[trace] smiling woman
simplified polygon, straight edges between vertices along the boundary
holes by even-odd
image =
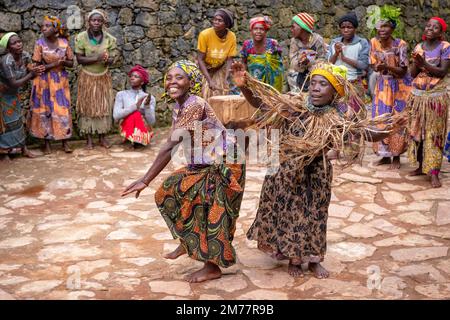
[[[211,141],[211,132],[215,132],[213,138],[223,137],[223,144],[215,145],[218,150],[235,150],[233,137],[227,136],[226,130],[217,118],[208,103],[197,95],[201,92],[202,76],[197,66],[190,61],[182,60],[170,66],[164,79],[164,86],[168,96],[176,102],[176,114],[169,137],[145,176],[132,184],[124,191],[123,195],[136,192],[136,198],[171,160],[172,152],[183,140],[175,138],[175,132],[183,132],[198,149],[187,155],[188,165],[174,172],[166,178],[155,194],[156,203],[174,238],[180,240],[180,246],[174,251],[164,257],[168,259],[174,259],[186,253],[193,259],[204,262],[204,267],[186,277],[188,282],[200,282],[221,277],[221,267],[228,267],[236,263],[236,255],[232,243],[237,219],[244,190],[245,168],[244,163],[223,163],[223,154],[219,151],[206,155],[204,151]]]

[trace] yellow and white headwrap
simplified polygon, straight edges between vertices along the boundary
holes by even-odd
[[[335,89],[340,96],[343,97],[345,96],[345,83],[347,75],[347,68],[344,66],[338,66],[327,63],[321,63],[317,64],[316,68],[311,72],[310,76],[311,78],[315,75],[319,75],[325,77]]]
[[[195,95],[200,95],[202,88],[203,76],[198,66],[194,63],[188,60],[181,60],[175,62],[169,67],[167,72],[176,67],[182,69],[193,83],[189,91],[191,93]],[[164,77],[164,88],[165,86],[167,73]]]

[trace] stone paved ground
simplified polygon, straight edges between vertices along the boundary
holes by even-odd
[[[202,266],[184,256],[173,262],[163,259],[162,253],[173,250],[178,244],[171,236],[154,203],[153,196],[155,189],[172,168],[168,167],[137,200],[132,197],[119,198],[123,188],[143,174],[155,156],[166,130],[162,132],[149,149],[130,151],[120,145],[119,137],[114,138],[117,144],[110,150],[84,151],[80,141],[73,155],[66,155],[59,148],[56,153],[32,160],[19,158],[8,164],[0,163],[0,298],[5,299],[277,299],[446,299],[450,298],[450,179],[448,162],[443,165],[442,189],[431,189],[425,177],[405,177],[410,166],[404,165],[399,172],[390,172],[387,167],[375,168],[372,164],[377,158],[369,154],[362,167],[356,166],[344,171],[335,170],[333,196],[328,225],[328,251],[324,265],[332,272],[329,279],[317,280],[308,273],[304,279],[293,279],[286,272],[286,262],[275,262],[255,248],[255,242],[246,240],[245,234],[254,218],[264,172],[257,166],[248,167],[246,189],[236,232],[237,265],[225,270],[224,278],[200,284],[188,284],[182,280],[184,275]]]

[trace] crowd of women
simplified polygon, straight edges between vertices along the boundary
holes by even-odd
[[[300,277],[308,269],[318,278],[328,277],[328,272],[321,266],[326,250],[326,224],[331,196],[332,171],[330,157],[339,157],[350,141],[360,147],[364,140],[372,141],[374,150],[381,157],[380,164],[389,163],[394,170],[400,168],[400,155],[408,150],[408,157],[420,167],[411,174],[429,174],[433,188],[440,186],[439,176],[446,140],[448,107],[450,103],[448,70],[450,66],[450,44],[443,40],[447,25],[441,18],[432,17],[426,24],[422,40],[409,55],[406,42],[396,35],[401,10],[388,6],[381,10],[373,29],[374,37],[369,41],[356,33],[358,26],[357,16],[352,11],[338,20],[340,33],[328,46],[315,30],[315,20],[311,14],[301,12],[293,17],[288,70],[284,71],[282,49],[276,40],[266,36],[273,23],[269,17],[256,17],[250,20],[251,39],[245,40],[238,56],[233,14],[227,8],[215,11],[211,27],[199,33],[197,62],[179,60],[168,68],[164,81],[165,95],[174,101],[171,132],[147,173],[124,190],[123,195],[134,193],[138,196],[171,160],[172,151],[183,141],[172,138],[175,130],[188,131],[192,140],[199,139],[197,129],[200,122],[201,142],[215,140],[205,132],[212,130],[223,137],[223,144],[207,156],[193,152],[186,166],[173,172],[155,193],[156,203],[174,238],[180,239],[180,246],[165,258],[174,259],[184,254],[204,263],[203,268],[189,275],[187,281],[198,282],[221,277],[221,267],[228,267],[237,261],[232,242],[245,185],[245,163],[237,161],[218,161],[225,155],[217,150],[233,150],[232,159],[241,157],[242,149],[235,148],[236,140],[218,119],[208,102],[208,97],[241,93],[258,111],[253,120],[233,123],[237,127],[275,128],[280,130],[280,165],[276,173],[265,177],[256,218],[246,237],[258,241],[258,248],[275,258],[289,260],[288,273]],[[74,55],[69,45],[61,21],[55,17],[45,17],[42,27],[42,38],[37,41],[32,57],[24,51],[20,38],[14,32],[4,35],[0,43],[9,52],[3,57],[0,75],[0,148],[11,152],[18,147],[27,157],[35,156],[26,148],[19,89],[32,79],[30,109],[26,121],[29,134],[45,141],[44,150],[51,153],[50,140],[61,140],[65,151],[71,152],[67,142],[72,134],[72,125],[67,68],[73,66]],[[150,124],[154,122],[155,98],[144,92],[149,80],[148,72],[138,64],[128,72],[131,89],[118,92],[113,103],[110,69],[117,55],[115,38],[103,29],[106,17],[102,11],[94,10],[88,14],[88,29],[76,36],[74,53],[80,66],[76,104],[77,123],[80,133],[87,136],[87,148],[93,148],[92,136],[98,133],[100,146],[110,147],[105,135],[111,128],[112,117],[120,122],[121,136],[135,144],[148,144],[153,134]],[[372,117],[364,117],[366,99],[371,99]],[[367,90],[371,73],[374,80],[373,90]],[[357,153],[364,154],[364,148],[357,148]]]

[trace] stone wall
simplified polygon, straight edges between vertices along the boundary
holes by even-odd
[[[73,36],[85,27],[85,14],[95,7],[105,9],[109,16],[109,32],[116,36],[121,50],[121,56],[113,71],[114,90],[123,90],[127,84],[126,73],[134,63],[139,63],[148,68],[151,75],[151,84],[148,90],[159,99],[163,91],[162,86],[163,74],[170,63],[181,58],[194,58],[197,36],[201,30],[210,26],[210,21],[216,8],[227,7],[237,15],[235,29],[239,44],[249,37],[248,22],[251,17],[263,14],[271,16],[275,24],[268,36],[278,39],[281,43],[287,56],[290,33],[291,18],[296,12],[305,11],[314,14],[318,21],[317,30],[328,40],[337,34],[336,19],[349,10],[354,10],[361,21],[360,33],[367,36],[365,25],[367,7],[372,4],[381,5],[385,3],[401,6],[406,30],[405,39],[413,46],[420,38],[426,19],[434,15],[439,15],[450,23],[450,0],[406,0],[402,1],[364,0],[228,0],[217,1],[209,0],[188,0],[184,1],[174,0],[57,0],[0,0],[0,35],[7,31],[17,31],[24,40],[26,50],[32,52],[34,42],[39,36],[39,26],[44,15],[49,14],[57,15],[67,22],[73,42]],[[157,109],[159,126],[166,124],[170,119],[170,110],[165,103],[159,102]],[[77,73],[73,72],[71,81],[73,89],[72,96],[76,96],[75,78]]]

